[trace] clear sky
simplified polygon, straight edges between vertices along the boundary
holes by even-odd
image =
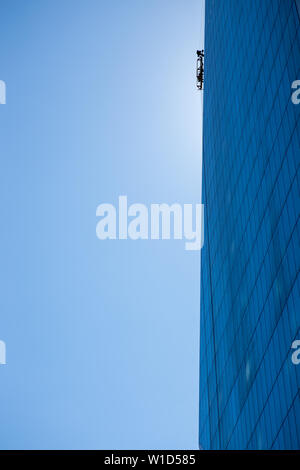
[[[203,45],[203,0],[83,0],[0,0],[0,78],[7,84],[7,104],[0,106],[1,178],[1,302],[0,337],[7,345],[7,365],[0,367],[0,445],[2,449],[61,448],[156,449],[197,448],[200,253],[184,250],[184,240],[99,241],[96,236],[96,207],[103,202],[117,204],[118,195],[127,195],[129,203],[200,203],[201,163],[202,96],[195,86],[195,50]]]

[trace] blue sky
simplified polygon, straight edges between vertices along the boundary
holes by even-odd
[[[1,413],[0,440],[2,449],[62,448],[143,449],[197,448],[200,253],[184,251],[184,240],[99,241],[96,236],[96,208],[101,203],[117,204],[119,195],[128,195],[128,203],[200,203],[201,159],[202,97],[195,87],[195,50],[203,45],[203,2],[199,0],[108,1],[80,0],[2,0],[0,8],[0,35],[1,49],[0,78],[7,84],[7,104],[0,107],[1,170],[1,308],[0,337],[7,345],[7,366],[0,366],[0,393]]]

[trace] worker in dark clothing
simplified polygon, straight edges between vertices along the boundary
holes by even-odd
[[[204,51],[202,50],[197,50],[197,68],[196,72],[197,82],[197,88],[200,90],[204,89],[203,88],[204,74],[204,65],[203,61],[204,57]]]

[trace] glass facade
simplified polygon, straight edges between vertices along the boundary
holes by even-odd
[[[300,78],[300,28],[297,0],[206,0],[204,88],[203,176],[203,202],[205,206],[205,237],[201,263],[201,313],[199,443],[202,449],[300,449],[300,365],[293,364],[291,344],[299,338],[300,296],[299,262],[300,248],[300,234],[299,215],[300,105],[293,105],[291,83]]]

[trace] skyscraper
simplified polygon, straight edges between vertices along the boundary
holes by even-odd
[[[300,235],[299,215],[300,105],[294,104],[291,98],[293,81],[300,80],[300,29],[298,0],[206,0],[204,84],[203,171],[203,202],[205,206],[205,237],[201,265],[200,399],[199,418],[199,442],[202,449],[300,449],[300,366],[294,362],[292,344],[300,338],[299,324],[300,314],[300,281],[299,277]]]

